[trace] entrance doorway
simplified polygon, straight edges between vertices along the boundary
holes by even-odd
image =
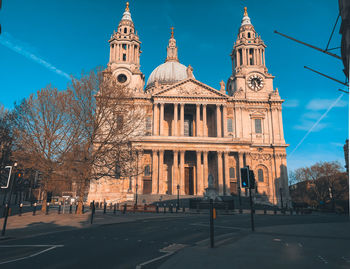
[[[194,190],[193,173],[193,167],[185,167],[185,194],[189,195],[193,195],[194,194]]]

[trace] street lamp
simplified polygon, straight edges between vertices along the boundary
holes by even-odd
[[[281,186],[279,190],[281,191],[280,192],[281,205],[281,209],[283,209],[283,200],[282,187]]]
[[[179,211],[179,194],[180,186],[178,183],[177,188],[177,208]]]
[[[138,185],[136,182],[135,188],[136,192],[135,204],[137,207],[138,199]]]
[[[10,203],[11,205],[11,199],[13,188],[15,184],[15,175],[17,166],[17,162],[15,162],[13,166],[12,175],[11,173],[10,179],[9,198],[8,205],[5,212],[5,216],[3,224],[3,227],[1,235],[4,236],[5,234],[7,221],[9,213]],[[12,177],[12,181],[11,179]]]

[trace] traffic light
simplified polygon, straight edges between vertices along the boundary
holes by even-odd
[[[255,187],[255,177],[254,172],[253,170],[249,170],[249,187],[250,189],[254,189]]]
[[[248,188],[249,186],[249,169],[246,167],[242,168],[241,169],[241,183],[243,188]]]

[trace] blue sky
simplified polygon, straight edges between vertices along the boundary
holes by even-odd
[[[147,79],[153,69],[165,61],[167,44],[170,34],[169,27],[174,26],[179,53],[180,63],[193,66],[196,79],[218,89],[220,80],[226,81],[232,72],[230,54],[242,18],[244,5],[248,7],[248,13],[253,25],[266,44],[266,62],[269,72],[275,76],[274,87],[278,88],[282,98],[286,100],[283,106],[283,121],[286,142],[290,145],[287,151],[288,169],[292,169],[310,165],[318,161],[330,161],[337,160],[344,164],[344,155],[342,147],[348,135],[348,95],[337,91],[346,87],[304,69],[305,65],[344,81],[342,61],[293,42],[272,32],[276,30],[325,49],[338,13],[337,1],[322,0],[266,1],[251,0],[195,1],[146,1],[130,1],[131,14],[142,43],[141,68]],[[109,37],[118,24],[125,7],[125,1],[97,0],[69,0],[3,0],[0,21],[3,33],[0,38],[0,84],[1,94],[0,103],[11,109],[14,103],[49,84],[63,90],[69,81],[69,75],[77,76],[98,66],[106,66],[109,58]],[[339,22],[330,45],[331,49],[340,46]],[[334,53],[340,54],[340,49],[335,49]]]

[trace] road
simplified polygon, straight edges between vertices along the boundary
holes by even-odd
[[[164,255],[160,250],[172,245],[176,248],[184,248],[192,246],[208,238],[209,226],[209,220],[208,215],[191,215],[177,218],[165,218],[98,226],[90,228],[54,233],[35,237],[4,241],[0,241],[0,265],[1,269],[10,268],[116,268],[133,268]],[[325,215],[321,216],[290,216],[256,215],[256,227],[267,227],[277,225],[283,225],[315,223],[328,223],[346,221],[345,217]],[[224,234],[248,232],[250,227],[250,215],[219,215],[215,223],[215,235],[222,238]],[[169,257],[149,263],[141,268],[155,268],[168,259]]]

